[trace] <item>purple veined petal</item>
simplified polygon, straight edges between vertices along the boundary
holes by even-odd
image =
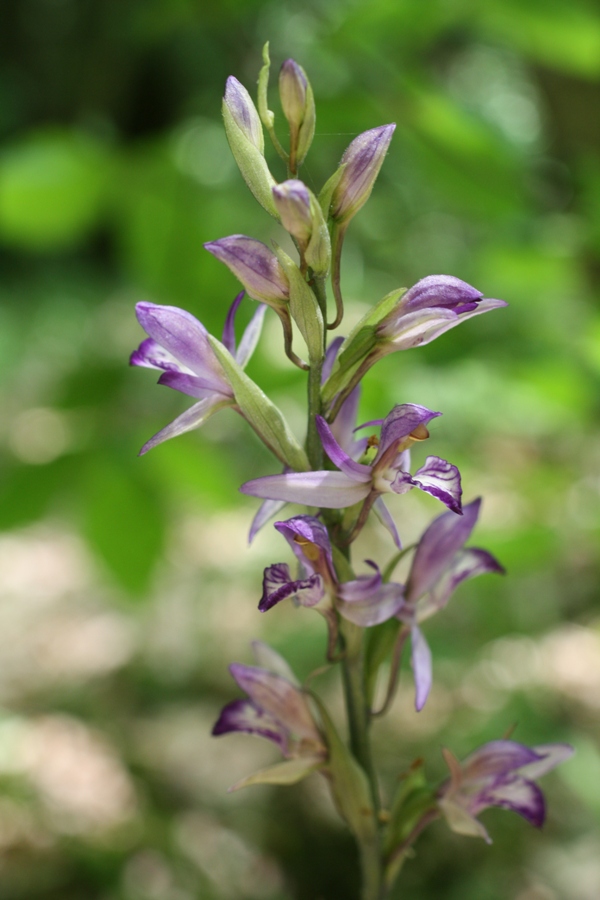
[[[326,471],[315,471],[317,472],[296,473],[268,476],[248,481],[239,488],[241,492],[248,495],[268,499],[299,503],[308,506],[328,508],[343,508],[354,505],[367,497],[370,492],[370,485],[355,481],[342,472]]]
[[[235,325],[235,317],[238,309],[245,295],[245,291],[241,291],[236,296],[228,311],[223,330],[222,338],[222,342],[232,356],[235,356],[236,350]]]
[[[224,373],[208,341],[206,329],[193,315],[176,307],[157,305],[146,301],[136,304],[136,313],[138,320],[148,335],[164,348],[181,364],[200,376],[215,377],[220,380],[226,382]]]
[[[342,449],[351,459],[355,460],[363,453],[367,446],[367,438],[354,440],[354,429],[360,400],[361,388],[358,384],[343,403],[334,421],[330,426],[332,435]]]
[[[474,815],[489,807],[494,806],[511,810],[519,814],[534,826],[540,828],[544,823],[546,812],[544,795],[540,789],[535,783],[515,774],[483,790],[474,798],[472,811]]]
[[[250,545],[257,534],[269,520],[279,513],[286,505],[286,501],[265,500],[259,508],[252,521],[248,541]]]
[[[316,425],[325,451],[333,463],[353,481],[365,484],[370,483],[372,478],[372,474],[371,467],[360,464],[353,461],[338,444],[330,429],[328,424],[322,416],[316,415]]]
[[[423,599],[417,605],[419,622],[422,621],[441,609],[446,605],[455,589],[464,581],[482,574],[491,573],[504,574],[504,569],[489,552],[478,548],[466,548],[458,552],[449,567],[442,575],[439,581]]]
[[[401,550],[402,546],[401,541],[394,521],[386,505],[381,496],[378,496],[373,505],[373,511],[376,516],[384,527],[388,530],[397,548]]]
[[[403,404],[395,406],[385,419],[382,425],[379,450],[373,464],[374,469],[388,461],[391,453],[397,454],[396,446],[410,435],[420,425],[426,426],[431,419],[441,415],[441,413],[432,411],[425,407],[414,404]]]
[[[222,711],[212,730],[212,736],[218,736],[233,732],[242,732],[263,737],[277,744],[284,756],[287,752],[288,742],[288,734],[285,728],[272,716],[248,700],[241,699],[228,704]]]
[[[421,711],[425,704],[431,688],[432,682],[432,658],[429,646],[421,630],[415,624],[411,629],[411,664],[413,671],[415,686],[415,707],[417,711]]]
[[[428,456],[424,464],[413,476],[413,480],[419,488],[437,498],[447,506],[455,513],[462,515],[461,500],[462,493],[460,472],[456,466],[436,456]]]
[[[392,341],[388,351],[409,349],[416,346],[423,346],[431,342],[452,328],[469,319],[495,309],[502,308],[508,305],[505,301],[494,299],[484,299],[474,309],[461,311],[447,311],[441,310],[409,314],[399,322],[397,335]]]
[[[183,366],[167,351],[159,344],[151,338],[146,338],[130,356],[130,364],[137,366],[168,371],[186,372],[191,374],[192,371]]]
[[[237,126],[248,140],[262,153],[264,149],[264,140],[260,118],[249,93],[243,85],[233,76],[228,76],[226,84],[224,100]]]
[[[321,381],[323,385],[330,376],[340,348],[344,341],[343,336],[337,336],[330,344],[327,348],[322,368]]]
[[[222,399],[233,399],[233,391],[228,383],[214,378],[206,378],[175,371],[164,371],[158,380],[158,384],[166,386],[192,397],[199,399],[204,399],[216,394],[220,395]]]
[[[403,296],[398,306],[402,311],[409,312],[434,307],[441,307],[453,310],[465,304],[482,301],[483,294],[471,285],[454,276],[442,275],[431,275],[422,279],[410,288]]]
[[[385,420],[383,419],[373,419],[375,420],[370,420],[354,428],[354,433],[368,427],[374,427],[376,426],[381,427]]]
[[[253,354],[260,338],[267,308],[266,304],[260,304],[250,321],[243,334],[235,356],[236,362],[244,369]]]
[[[343,583],[340,587],[338,592],[338,596],[345,601],[351,603],[360,602],[366,600],[379,590],[383,583],[380,570],[376,563],[371,560],[365,560],[365,563],[374,570],[374,574],[361,575],[351,581]]]
[[[260,668],[235,663],[230,666],[230,671],[237,683],[257,706],[275,718],[287,731],[296,736],[320,743],[321,737],[316,727],[305,697],[299,690],[284,678]]]
[[[452,512],[446,512],[436,518],[429,526],[421,537],[414,556],[407,584],[407,596],[411,601],[415,601],[430,590],[453,561],[456,554],[464,545],[469,538],[478,518],[481,505],[481,497],[463,507],[463,516],[458,516]]]
[[[520,767],[518,771],[520,775],[528,779],[535,779],[542,776],[563,762],[569,759],[575,752],[573,747],[566,743],[552,743],[544,745],[538,745],[532,748],[539,758]]]
[[[311,574],[317,570],[320,557],[326,564],[329,573],[334,573],[331,545],[326,527],[316,518],[312,516],[297,516],[285,521],[276,522],[274,526],[277,531],[285,537],[298,560],[305,568]],[[306,544],[316,546],[320,554],[314,555],[314,546],[309,553]]]
[[[280,563],[271,566],[264,570],[263,585],[263,593],[258,608],[260,612],[265,612],[283,600],[291,599],[303,606],[311,607],[317,605],[325,594],[322,577],[318,574],[312,575],[305,579],[292,580],[287,564]]]
[[[351,219],[368,199],[384,159],[396,126],[393,123],[371,129],[357,136],[351,143],[343,154],[341,161],[345,168],[338,184],[333,193],[330,213],[333,218],[342,222]]]
[[[285,678],[296,687],[300,688],[300,683],[286,660],[276,651],[269,645],[264,642],[255,639],[251,644],[257,666]]]
[[[221,395],[213,395],[208,398],[199,401],[154,435],[140,450],[139,455],[143,455],[160,443],[199,427],[212,415],[219,410],[227,406],[232,406],[234,402]]]
[[[403,603],[403,590],[401,585],[393,583],[382,584],[379,575],[379,586],[374,588],[368,586],[376,583],[377,577],[361,576],[354,581],[345,583],[339,590],[337,608],[340,614],[348,620],[361,627],[369,627],[380,624],[395,616]]]
[[[497,778],[502,778],[517,771],[521,774],[526,765],[539,763],[542,758],[535,749],[511,740],[495,740],[487,743],[478,748],[461,762],[462,782],[466,785],[474,785],[485,782],[491,783]]]
[[[243,284],[248,294],[255,300],[280,304],[289,298],[289,283],[282,267],[274,253],[263,243],[253,238],[239,234],[204,243],[205,249],[226,265]]]

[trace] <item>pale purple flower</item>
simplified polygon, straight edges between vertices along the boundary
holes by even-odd
[[[266,782],[276,777],[280,783],[292,783],[321,765],[327,757],[327,751],[323,738],[309,706],[307,698],[286,661],[270,647],[260,642],[253,642],[253,648],[259,666],[249,666],[235,663],[230,666],[230,672],[239,686],[246,694],[247,698],[234,701],[223,709],[211,733],[216,736],[234,732],[242,732],[266,738],[278,746],[287,763],[250,777],[235,785],[232,790],[250,783]]]
[[[310,238],[313,228],[313,217],[311,211],[310,193],[304,183],[297,179],[290,179],[275,186],[272,191],[274,202],[284,228],[299,241],[301,245],[305,245]]]
[[[380,357],[396,350],[403,350],[429,343],[445,332],[466,320],[491,310],[507,306],[506,301],[484,298],[482,293],[467,283],[453,276],[441,275],[432,275],[424,278],[408,290],[395,307],[378,325],[376,334],[379,340],[377,348],[373,352],[374,356]]]
[[[232,235],[204,244],[205,249],[226,265],[244,286],[249,296],[256,300],[266,303],[278,310],[287,306],[289,299],[289,284],[286,274],[274,253],[262,242],[244,235]]]
[[[444,513],[434,520],[421,537],[414,556],[405,589],[405,601],[398,613],[398,618],[410,626],[412,651],[411,660],[415,681],[417,710],[422,709],[429,693],[432,681],[431,653],[419,624],[444,607],[459,584],[470,578],[490,572],[503,573],[504,569],[492,555],[483,549],[464,547],[477,521],[481,504],[481,497],[463,507],[463,515],[459,517],[451,512]]]
[[[449,750],[444,749],[443,753],[450,772],[450,778],[441,788],[438,795],[439,806],[451,829],[460,834],[483,837],[486,842],[492,843],[488,833],[477,817],[484,809],[494,806],[512,810],[537,827],[541,827],[545,819],[545,802],[544,797],[535,780],[572,756],[574,749],[564,742],[530,747],[508,740],[498,740],[483,745],[460,763]]]
[[[395,407],[382,423],[379,447],[371,466],[355,462],[339,444],[325,420],[317,415],[317,425],[324,448],[330,458],[338,467],[340,471],[319,471],[268,476],[246,482],[240,489],[243,493],[271,500],[280,500],[325,508],[347,508],[367,499],[372,502],[385,492],[402,494],[416,487],[436,497],[456,513],[461,513],[461,496],[460,473],[455,466],[435,456],[428,456],[424,465],[412,476],[407,470],[409,463],[407,451],[411,444],[429,437],[426,425],[431,419],[441,414],[414,404],[403,404]],[[388,523],[389,515],[380,502],[380,512]]]
[[[343,154],[340,165],[344,164],[345,168],[333,193],[330,211],[332,218],[339,224],[347,223],[366,202],[370,195],[375,181],[382,165],[395,129],[395,124],[389,124],[368,130],[355,138]]]
[[[142,301],[136,305],[137,319],[149,335],[130,356],[131,365],[163,370],[158,382],[197,399],[196,403],[150,439],[141,449],[140,456],[164,441],[199,427],[217,410],[226,407],[235,407],[235,397],[228,379],[209,342],[206,328],[191,314],[176,307],[164,306]],[[223,342],[241,367],[246,365],[259,339],[266,307],[261,304],[246,329],[238,347],[235,343],[234,324],[235,315],[244,295],[242,291],[235,299],[228,313],[223,334]]]

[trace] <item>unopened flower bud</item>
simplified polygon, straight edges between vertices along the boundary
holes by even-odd
[[[249,296],[256,300],[266,303],[276,308],[280,308],[287,303],[289,295],[289,282],[282,267],[274,253],[262,242],[243,235],[234,235],[204,244],[205,248],[214,256],[226,265],[244,286]]]
[[[361,134],[347,147],[340,164],[346,166],[333,193],[330,210],[330,214],[336,223],[341,224],[348,222],[365,203],[369,197],[390,143],[396,124],[390,124],[372,129]]]
[[[314,135],[315,123],[315,107],[313,93],[305,72],[294,60],[288,59],[283,64],[280,72],[279,87],[282,109],[290,127],[291,147],[296,165],[300,165],[307,153]]]
[[[224,99],[224,103],[230,113],[233,120],[244,136],[250,142],[262,153],[264,152],[264,140],[261,122],[255,106],[246,89],[235,77],[231,76],[227,79]]]
[[[308,189],[300,180],[291,179],[281,183],[273,188],[273,198],[284,228],[303,245],[307,243],[312,233],[313,225],[310,195]]]

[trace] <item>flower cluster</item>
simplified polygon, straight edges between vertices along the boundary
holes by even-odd
[[[215,736],[239,731],[266,738],[278,747],[284,760],[242,780],[234,788],[260,783],[291,784],[316,771],[326,777],[335,805],[360,844],[367,898],[382,898],[393,881],[404,854],[431,819],[443,815],[456,832],[489,838],[477,815],[489,805],[511,808],[539,827],[544,819],[544,800],[534,780],[570,756],[568,744],[552,744],[531,748],[506,740],[493,741],[475,751],[461,764],[445,750],[451,778],[439,787],[427,785],[417,765],[384,816],[380,814],[380,793],[369,743],[369,722],[389,707],[399,677],[404,647],[410,639],[416,710],[423,710],[432,686],[433,662],[422,623],[444,608],[461,583],[476,576],[505,571],[491,552],[467,545],[480,515],[481,498],[465,503],[458,466],[434,454],[412,465],[411,457],[430,436],[429,427],[442,413],[402,398],[379,418],[356,426],[361,380],[384,355],[425,345],[475,316],[506,306],[456,277],[436,274],[384,296],[346,336],[327,341],[327,331],[343,321],[344,307],[340,284],[341,249],[348,226],[370,196],[392,140],[394,124],[375,127],[355,137],[317,197],[298,176],[315,131],[315,104],[306,72],[293,59],[283,63],[279,80],[281,107],[289,129],[289,148],[281,146],[268,103],[269,57],[266,46],[256,106],[246,89],[233,76],[227,81],[223,103],[224,124],[234,158],[253,196],[290,236],[298,252],[295,260],[280,248],[239,233],[210,241],[204,247],[237,277],[243,287],[227,314],[221,342],[185,310],[145,302],[137,305],[137,317],[148,336],[131,356],[131,364],[160,370],[159,382],[195,399],[194,404],[144,444],[141,453],[201,425],[218,410],[229,407],[243,417],[280,464],[277,473],[246,481],[239,490],[263,501],[250,530],[250,539],[288,503],[304,505],[308,511],[275,522],[274,528],[285,538],[296,562],[277,562],[265,568],[259,610],[266,613],[286,601],[320,612],[327,625],[327,660],[342,667],[350,745],[343,740],[319,696],[300,684],[284,659],[265,643],[254,642],[256,665],[233,664],[230,673],[245,696],[226,705],[213,729]],[[244,370],[260,339],[263,319],[274,313],[282,323],[284,351],[295,366],[308,372],[308,414],[306,440],[301,444],[281,412]],[[405,549],[385,496],[405,494],[417,487],[447,508],[430,523],[414,546]],[[391,535],[392,561],[382,568],[371,558],[357,574],[351,560],[351,547],[374,514]],[[245,294],[260,304],[237,344],[234,319]],[[286,166],[286,177],[277,182],[266,160],[263,127]],[[377,678],[389,670],[386,701],[379,711],[373,710]],[[294,324],[304,339],[308,361],[299,358],[293,348]],[[328,325],[328,278],[336,309]],[[392,580],[400,562],[405,573],[401,581]]]

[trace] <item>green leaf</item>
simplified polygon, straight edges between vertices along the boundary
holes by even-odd
[[[306,343],[311,363],[320,362],[324,355],[324,345],[323,341],[324,329],[323,316],[315,296],[298,267],[293,260],[278,246],[275,251],[289,281],[289,296],[290,312],[300,331]]]
[[[296,439],[282,413],[259,387],[244,372],[221,342],[209,334],[208,337],[213,349],[225,371],[234,392],[236,403],[242,413],[261,439],[282,463],[297,471],[308,471],[310,467],[306,454]]]

